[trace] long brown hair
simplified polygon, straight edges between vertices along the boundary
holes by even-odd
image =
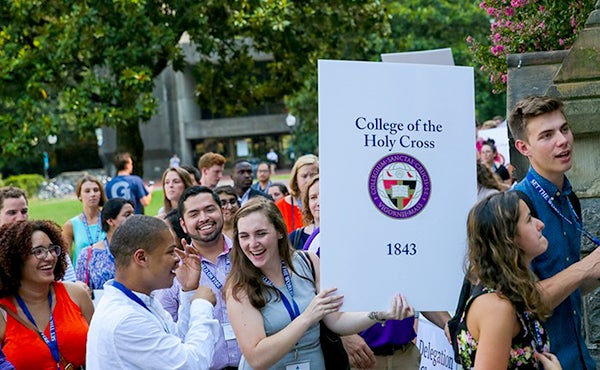
[[[539,291],[536,285],[537,279],[527,264],[524,252],[515,242],[518,220],[520,215],[519,208],[519,197],[517,193],[511,191],[491,195],[476,204],[469,213],[467,224],[468,242],[468,261],[467,276],[471,283],[495,289],[518,309],[524,309],[531,312],[541,319],[547,317],[551,311],[543,302]]]
[[[188,172],[183,169],[179,167],[173,167],[164,171],[162,178],[163,200],[163,206],[164,212],[165,214],[177,207],[172,207],[169,199],[167,198],[166,191],[164,191],[166,177],[169,172],[175,172],[179,177],[184,185],[184,190],[194,185],[191,177]]]
[[[78,180],[76,187],[76,196],[79,198],[81,195],[82,187],[85,182],[92,182],[96,184],[99,188],[100,192],[99,207],[102,208],[105,203],[106,203],[107,199],[104,189],[104,187],[99,179],[94,176],[90,175],[84,175],[83,177]]]
[[[253,264],[243,252],[239,243],[238,224],[240,219],[256,212],[263,214],[283,237],[278,240],[278,250],[281,258],[292,272],[296,273],[292,263],[293,250],[289,242],[287,235],[287,229],[281,213],[272,201],[260,198],[259,196],[249,200],[249,201],[236,212],[234,219],[234,230],[233,247],[230,252],[231,266],[231,271],[227,278],[224,291],[225,295],[231,294],[233,298],[239,301],[240,293],[247,295],[249,300],[253,307],[260,309],[265,306],[267,298],[267,294],[274,294],[280,297],[280,293],[277,289],[266,284],[263,280],[263,272]]]
[[[494,173],[485,165],[477,161],[477,182],[484,187],[490,189],[495,189],[499,191],[504,191],[505,187],[498,175]]]

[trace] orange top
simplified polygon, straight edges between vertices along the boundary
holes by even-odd
[[[85,364],[86,346],[88,325],[78,305],[72,301],[64,285],[60,282],[53,283],[56,297],[56,304],[53,311],[57,341],[60,354],[64,357],[66,361],[72,363],[76,369]],[[48,346],[38,335],[30,329],[25,327],[7,314],[6,328],[2,344],[2,349],[9,361],[14,365],[15,369],[40,369],[57,370],[57,365]],[[17,311],[13,297],[2,297],[0,302],[15,312]],[[43,333],[50,339],[50,327],[49,322]]]
[[[304,226],[302,219],[302,213],[299,207],[294,203],[293,205],[287,202],[284,197],[275,203],[278,208],[282,214],[287,227],[289,233],[300,227]],[[293,196],[291,199],[293,200]]]

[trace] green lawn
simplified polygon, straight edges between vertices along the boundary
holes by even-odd
[[[82,207],[80,201],[74,198],[72,199],[55,199],[47,200],[31,199],[29,203],[30,215],[30,219],[47,219],[55,221],[62,226],[67,220],[82,212]],[[154,190],[151,204],[145,210],[145,214],[153,216],[157,215],[159,209],[163,204],[163,193],[162,189]],[[289,184],[289,173],[272,176],[272,182],[281,182],[287,185]],[[155,185],[160,187],[160,182]]]
[[[31,219],[47,219],[55,221],[61,226],[68,220],[82,211],[82,207],[80,201],[76,199],[56,199],[46,200],[32,199],[29,203],[30,212],[29,213]],[[162,206],[163,198],[163,190],[154,190],[151,204],[145,209],[145,214],[154,216],[158,213],[158,209]]]

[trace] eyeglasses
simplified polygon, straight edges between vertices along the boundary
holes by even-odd
[[[234,198],[232,198],[228,200],[224,199],[221,200],[221,206],[223,207],[227,207],[228,205],[232,206],[236,206],[238,204],[238,200]]]
[[[49,253],[56,257],[60,256],[62,251],[62,250],[61,246],[57,245],[51,245],[46,248],[46,247],[39,246],[32,249],[31,252],[32,255],[39,260],[42,260],[46,258],[48,254]]]

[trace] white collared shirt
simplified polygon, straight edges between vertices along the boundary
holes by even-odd
[[[240,361],[241,353],[236,338],[230,338],[226,339],[225,331],[225,327],[230,326],[225,303],[221,290],[214,285],[206,274],[207,273],[201,272],[199,284],[211,288],[217,297],[217,301],[214,311],[214,317],[218,320],[222,327],[220,331],[220,337],[216,343],[211,370],[216,370],[231,366],[236,367]],[[181,287],[176,278],[171,288],[156,291],[156,298],[162,305],[165,310],[172,316],[174,320],[178,320],[178,313],[180,302]],[[224,242],[223,247],[223,251],[217,258],[215,264],[207,260],[207,266],[210,272],[218,279],[221,284],[224,284],[230,269],[228,261],[229,257],[229,252],[233,245],[232,240],[222,233]]]
[[[88,370],[109,369],[208,369],[211,363],[215,346],[220,330],[219,322],[213,318],[213,305],[204,299],[196,299],[189,304],[194,292],[180,292],[182,301],[178,311],[179,319],[176,325],[171,317],[153,297],[134,292],[146,305],[150,311],[128,297],[121,291],[113,286],[110,281],[105,284],[105,293],[96,310],[91,321],[87,339],[86,367]]]

